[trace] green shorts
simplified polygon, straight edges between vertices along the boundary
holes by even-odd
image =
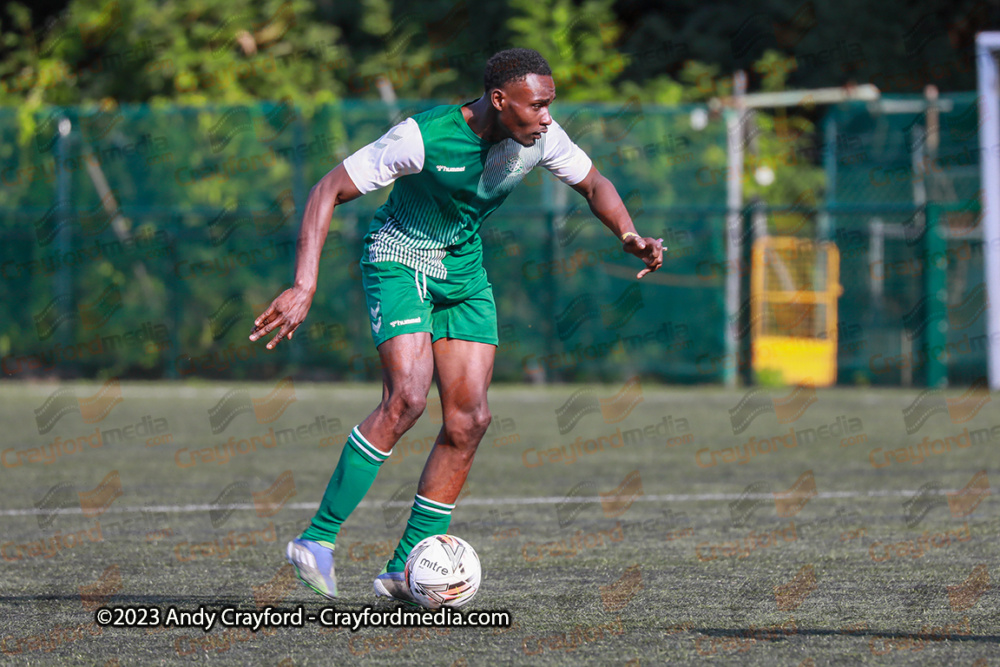
[[[459,280],[450,273],[448,278],[441,280],[430,277],[401,263],[392,261],[372,262],[363,259],[360,264],[372,334],[376,347],[392,337],[402,334],[420,332],[430,332],[433,342],[444,337],[498,345],[496,308],[491,286],[483,267],[473,280]]]

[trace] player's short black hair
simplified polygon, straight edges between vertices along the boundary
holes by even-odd
[[[496,88],[501,88],[508,82],[522,79],[530,74],[552,76],[552,70],[545,58],[535,50],[523,48],[512,48],[494,54],[486,63],[484,75],[484,88],[487,93]]]

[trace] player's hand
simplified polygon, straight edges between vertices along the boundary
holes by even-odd
[[[623,242],[623,250],[628,253],[633,254],[644,262],[646,267],[637,274],[637,278],[641,279],[647,274],[659,269],[663,263],[663,239],[645,238],[630,234]]]
[[[277,327],[282,327],[275,337],[266,345],[266,349],[273,349],[282,338],[287,337],[290,341],[296,329],[305,319],[311,304],[313,296],[313,291],[300,287],[292,287],[281,294],[273,301],[269,308],[254,321],[254,327],[249,337],[252,342],[268,334]]]

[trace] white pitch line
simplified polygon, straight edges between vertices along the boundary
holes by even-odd
[[[509,505],[516,506],[598,502],[603,499],[598,496],[565,496],[555,497],[468,498],[460,501],[461,506],[490,506]],[[256,510],[253,504],[190,504],[186,505],[168,505],[109,507],[105,513],[125,514],[147,512],[184,513],[226,510],[240,511]],[[774,499],[776,495],[769,493],[758,494],[707,493],[703,494],[683,494],[645,495],[634,498],[633,502],[680,502],[752,499],[769,500]],[[917,490],[871,490],[863,492],[846,491],[822,492],[815,494],[816,498],[856,498],[911,497],[921,492]],[[34,508],[0,510],[0,516],[28,516],[62,514],[83,514],[82,507],[48,509]],[[359,508],[367,509],[410,506],[411,501],[395,501],[385,502],[361,501]],[[289,503],[283,506],[292,509],[316,510],[319,503]],[[942,495],[956,491],[939,489],[922,491],[929,495]]]

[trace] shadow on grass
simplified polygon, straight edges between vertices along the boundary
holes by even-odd
[[[1000,635],[959,634],[954,632],[945,634],[939,633],[884,631],[869,629],[847,630],[797,627],[794,631],[786,631],[769,628],[746,629],[732,628],[700,628],[690,627],[682,632],[689,634],[701,634],[713,637],[730,637],[744,639],[753,639],[772,642],[784,640],[797,635],[812,636],[850,636],[891,639],[907,639],[929,641],[957,641],[991,643],[1000,643]]]
[[[336,606],[337,610],[352,611],[359,611],[368,607],[381,608],[392,608],[399,606],[404,609],[413,610],[414,606],[401,604],[387,600],[374,600],[362,602],[347,602],[340,599],[323,599],[317,595],[304,599],[292,599],[280,604],[270,603],[258,606],[249,592],[246,596],[221,596],[187,594],[163,595],[113,595],[100,602],[88,602],[89,611],[104,607],[121,607],[156,606],[164,609],[173,606],[182,611],[192,611],[197,607],[202,606],[209,610],[233,607],[243,610],[255,610],[270,606],[277,610],[293,611],[299,607],[306,607],[316,611],[323,607]],[[21,603],[64,602],[79,605],[81,601],[80,593],[74,594],[45,594],[0,596],[0,605]]]

